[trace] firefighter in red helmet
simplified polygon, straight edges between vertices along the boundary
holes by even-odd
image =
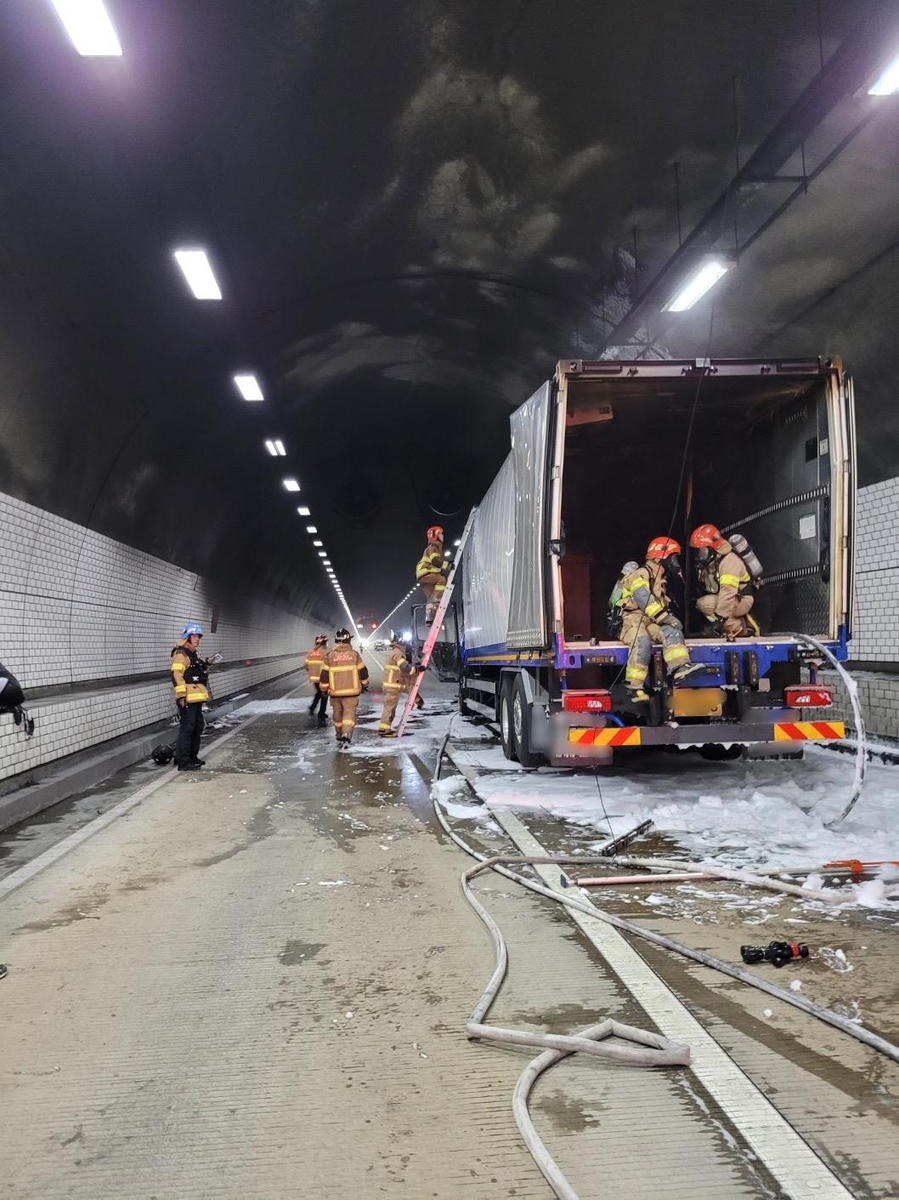
[[[618,605],[623,615],[621,639],[629,648],[626,672],[626,685],[633,700],[648,701],[645,685],[654,643],[663,645],[663,658],[677,684],[703,668],[702,664],[692,664],[680,622],[671,610],[667,590],[667,579],[679,576],[681,546],[671,537],[657,537],[652,540],[647,548],[645,564],[630,571],[622,580]]]
[[[696,606],[710,624],[709,634],[722,635],[731,641],[738,637],[751,636],[760,632],[757,622],[749,615],[754,603],[754,597],[749,593],[752,587],[753,579],[745,561],[716,526],[706,523],[694,529],[690,538],[690,546],[697,551],[700,584],[703,594],[698,598]]]
[[[445,590],[450,566],[444,554],[444,531],[442,527],[434,525],[427,530],[427,544],[424,552],[416,565],[416,579],[423,591],[426,603],[425,618],[427,624],[432,624]]]

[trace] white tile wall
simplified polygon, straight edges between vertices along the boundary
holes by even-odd
[[[304,618],[217,586],[195,574],[0,493],[0,658],[27,690],[96,680],[99,689],[108,678],[166,670],[172,647],[187,620],[197,620],[205,627],[204,652],[221,652],[226,662],[252,661],[252,665],[231,667],[213,674],[214,694],[221,698],[299,666],[320,627]],[[14,729],[11,716],[0,716],[0,780],[164,718],[174,713],[171,684],[165,679],[28,704],[38,723],[35,737],[28,742]],[[213,606],[219,613],[217,633],[210,633]]]

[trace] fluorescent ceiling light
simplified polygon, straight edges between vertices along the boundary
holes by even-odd
[[[264,444],[269,453],[273,456],[286,456],[286,451],[282,441],[276,439],[272,440],[267,439]]]
[[[122,56],[122,48],[110,17],[102,0],[50,0],[78,54],[82,56]]]
[[[706,261],[690,278],[686,283],[664,307],[663,311],[676,312],[684,311],[692,307],[727,271],[731,264],[718,259]]]
[[[322,558],[326,557],[326,553],[323,551],[318,551],[318,556]]]
[[[325,560],[324,558],[324,564],[330,571],[330,560],[326,558]]]
[[[310,534],[316,534],[318,531],[316,525],[307,525],[306,528],[306,532]]]
[[[282,456],[286,456],[286,450],[283,443],[280,439],[275,439],[274,445],[278,455]]]
[[[319,540],[313,540],[313,546],[316,547],[322,547],[323,545],[323,541]]]
[[[174,251],[174,257],[184,276],[195,298],[202,300],[222,300],[222,294],[204,249],[185,249]]]
[[[305,506],[299,506],[297,509],[298,514],[305,517],[309,517],[311,515],[309,507]]]
[[[254,374],[234,374],[233,380],[244,400],[249,401],[262,401],[264,397],[257,379]]]
[[[295,478],[287,477],[289,478],[284,478],[283,483],[284,488],[289,492],[300,492],[300,487],[299,483]]]
[[[868,91],[868,95],[888,95],[899,92],[899,56],[886,67],[881,75]]]

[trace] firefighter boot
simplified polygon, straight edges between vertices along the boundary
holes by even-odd
[[[677,684],[683,683],[689,676],[708,669],[704,663],[690,663],[688,662],[677,668],[673,675],[674,682]]]
[[[646,691],[641,687],[632,689],[628,687],[627,694],[630,700],[634,703],[644,703],[649,702],[650,697]]]
[[[419,710],[424,709],[424,703],[423,698],[418,694],[415,699],[415,707]]]

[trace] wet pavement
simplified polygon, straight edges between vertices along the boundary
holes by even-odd
[[[523,1147],[509,1109],[512,1087],[530,1055],[470,1043],[461,1031],[493,965],[489,941],[460,896],[458,877],[470,862],[438,828],[428,795],[437,746],[454,710],[451,689],[431,688],[402,745],[376,739],[377,697],[366,698],[353,750],[337,753],[332,732],[308,719],[308,696],[258,699],[228,721],[234,734],[197,775],[171,777],[157,792],[0,902],[0,958],[10,965],[2,988],[6,1042],[0,1075],[5,1118],[4,1195],[43,1198],[306,1197],[550,1197],[550,1191]],[[614,1194],[631,1197],[773,1197],[784,1195],[734,1123],[688,1070],[645,1071],[594,1060],[568,1059],[548,1073],[535,1090],[531,1107],[541,1133],[583,1200]],[[853,1197],[899,1196],[896,1121],[899,1068],[782,1004],[656,950],[639,952],[836,1173]],[[632,889],[607,900],[617,911],[727,957],[741,941],[767,941],[790,918],[818,956],[783,974],[830,1004],[861,998],[862,1016],[890,1036],[896,999],[890,952],[894,933],[859,915],[833,922],[779,900],[734,909],[731,886],[681,897],[678,913]],[[491,875],[477,889],[507,935],[512,968],[494,1014],[500,1023],[567,1032],[608,1015],[647,1028],[653,1023],[562,909]],[[156,775],[157,768],[139,767],[49,818],[6,836],[6,871]],[[589,836],[546,813],[524,814],[537,836],[557,850]],[[507,836],[482,812],[459,827],[492,853],[510,849]]]

